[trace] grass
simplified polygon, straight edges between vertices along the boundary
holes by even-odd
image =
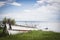
[[[23,33],[14,35],[7,35],[0,37],[0,40],[60,40],[60,33],[51,32],[49,31],[50,32],[44,31],[31,31],[27,33]],[[0,32],[1,34],[1,30]]]

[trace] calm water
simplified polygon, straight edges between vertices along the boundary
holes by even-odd
[[[27,25],[32,27],[33,26],[37,28],[42,30],[46,30],[47,27],[48,29],[47,30],[49,31],[60,32],[60,22],[46,22],[34,21],[18,21],[20,22],[16,22],[16,24],[23,25]]]

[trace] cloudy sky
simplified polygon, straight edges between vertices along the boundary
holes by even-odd
[[[14,20],[18,21],[60,21],[60,0],[0,0],[0,19],[1,21],[4,17],[16,19]]]

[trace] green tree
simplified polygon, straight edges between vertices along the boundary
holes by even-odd
[[[6,33],[7,32],[7,28],[6,24],[7,22],[7,18],[5,17],[2,22],[3,22],[4,26],[3,31],[3,33]]]
[[[11,18],[10,20],[9,18],[7,23],[9,24],[9,29],[11,30],[12,29],[11,24]]]
[[[14,24],[16,23],[14,19],[12,19],[11,22],[12,25],[16,25]]]
[[[15,25],[15,20],[13,19],[9,19],[11,18],[7,19],[8,21],[7,22],[9,25],[9,29],[12,29],[11,25]]]

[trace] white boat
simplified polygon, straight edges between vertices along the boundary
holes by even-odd
[[[25,27],[13,25],[11,25],[12,29],[13,30],[9,30],[9,26],[10,25],[6,24],[8,33],[10,34],[8,35],[12,34],[23,33],[33,30],[39,30],[36,28]]]

